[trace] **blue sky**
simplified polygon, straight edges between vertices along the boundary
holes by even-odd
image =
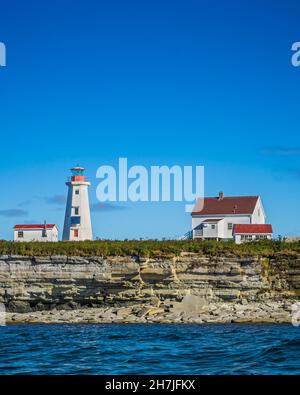
[[[12,238],[12,226],[16,223],[49,221],[57,223],[62,230],[64,213],[65,181],[70,167],[79,163],[86,167],[92,182],[90,197],[93,209],[94,236],[107,238],[178,237],[190,228],[190,215],[184,212],[184,203],[136,203],[96,206],[96,170],[100,165],[116,164],[118,157],[128,157],[129,165],[205,165],[205,195],[215,195],[222,189],[226,195],[262,195],[269,221],[274,224],[275,234],[300,234],[299,208],[300,184],[300,152],[299,113],[300,69],[291,65],[291,44],[300,40],[300,5],[298,1],[287,0],[215,1],[202,0],[168,1],[164,0],[138,1],[76,1],[72,0],[32,1],[0,0],[0,40],[7,46],[7,67],[0,67],[0,124],[1,144],[0,167],[1,186],[0,203],[0,238]]]

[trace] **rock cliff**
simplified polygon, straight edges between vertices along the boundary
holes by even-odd
[[[182,253],[179,257],[149,259],[136,257],[74,257],[60,256],[38,257],[16,256],[0,256],[0,302],[6,306],[7,322],[191,322],[290,322],[292,309],[300,298],[300,256],[296,254],[292,255],[277,255],[272,258],[224,256],[210,256],[188,253]]]

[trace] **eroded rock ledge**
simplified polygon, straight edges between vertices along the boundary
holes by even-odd
[[[78,257],[56,256],[46,257],[0,256],[0,302],[5,304],[7,322],[104,322],[196,322],[291,322],[292,307],[300,298],[300,256],[295,254],[290,256],[279,255],[271,258],[224,256],[210,256],[188,253],[182,253],[180,257],[170,258],[144,259],[137,257]]]

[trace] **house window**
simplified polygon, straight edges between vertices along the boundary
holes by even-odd
[[[79,195],[79,189],[76,189],[75,192],[76,195]]]
[[[78,229],[74,229],[74,237],[77,238],[78,236]]]
[[[251,234],[244,234],[246,235],[241,235],[241,240],[244,241],[253,241],[253,235]],[[254,239],[255,241],[255,237],[254,235]]]
[[[215,229],[216,225],[214,224],[212,224],[211,227],[213,229]]]
[[[22,231],[18,231],[18,238],[23,238],[24,236],[24,232]]]
[[[257,238],[262,239],[266,239],[269,237],[266,235],[258,235]]]
[[[233,224],[232,223],[228,223],[228,230],[232,230],[233,226]]]
[[[75,207],[74,209],[74,213],[75,215],[79,215],[79,207]]]

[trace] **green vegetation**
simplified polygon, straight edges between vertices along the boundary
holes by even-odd
[[[43,243],[39,242],[22,243],[6,241],[0,241],[0,255],[16,255],[39,256],[57,255],[80,256],[120,256],[163,257],[177,256],[182,252],[191,252],[210,255],[222,255],[249,256],[258,255],[268,257],[279,254],[290,255],[300,254],[300,242],[294,243],[288,243],[268,240],[237,245],[232,242],[203,241],[197,240],[166,240],[162,241],[154,240],[146,240],[140,241],[136,240],[120,241],[100,240],[98,241]]]

